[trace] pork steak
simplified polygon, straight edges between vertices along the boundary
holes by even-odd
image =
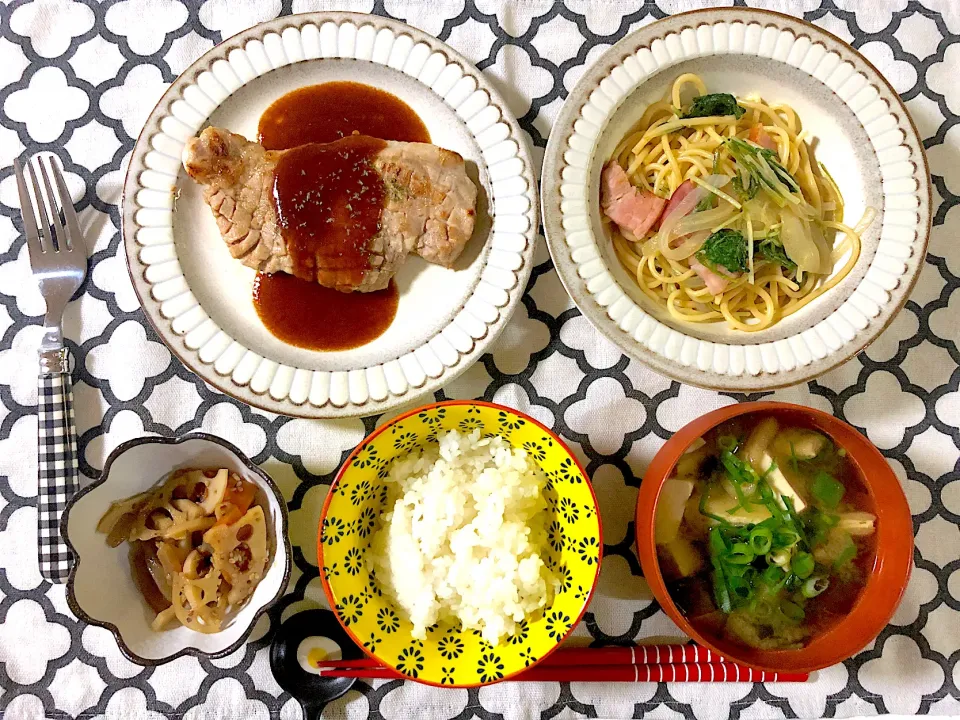
[[[464,160],[459,154],[427,143],[376,141],[368,166],[382,182],[377,204],[382,206],[371,233],[342,242],[360,243],[359,252],[306,246],[298,244],[278,212],[276,194],[277,169],[285,154],[334,148],[335,143],[317,147],[303,146],[290,150],[268,151],[260,145],[221,128],[209,127],[186,144],[181,161],[188,175],[204,186],[203,196],[233,257],[255,270],[268,273],[285,272],[338,290],[367,292],[385,288],[408,254],[416,253],[427,261],[449,267],[456,261],[474,231],[478,189],[466,172]],[[337,215],[323,221],[338,226],[351,223],[349,216]],[[337,143],[358,142],[363,136],[353,136]],[[350,228],[345,228],[343,238],[349,238]]]

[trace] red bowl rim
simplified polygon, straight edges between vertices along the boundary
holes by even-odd
[[[841,662],[858,653],[876,638],[893,617],[905,591],[912,570],[914,541],[912,515],[900,482],[883,455],[865,436],[846,422],[817,409],[790,403],[763,401],[729,405],[710,412],[686,424],[658,451],[643,477],[639,491],[635,519],[636,544],[644,576],[662,609],[686,634],[713,652],[747,666],[770,672],[813,672]],[[699,632],[679,610],[667,591],[656,555],[653,512],[661,490],[679,458],[693,440],[723,422],[739,416],[761,412],[803,414],[813,421],[815,425],[847,450],[875,501],[878,517],[882,515],[883,537],[897,536],[901,543],[880,543],[879,532],[874,568],[852,610],[845,618],[803,648],[796,650],[756,650],[737,647]],[[868,475],[863,469],[867,464],[881,469]]]
[[[351,639],[366,655],[379,661],[405,678],[426,685],[445,688],[475,688],[507,681],[519,674],[537,665],[559,648],[579,624],[587,610],[598,583],[603,556],[603,532],[600,508],[591,479],[577,457],[557,434],[542,423],[524,412],[507,406],[480,400],[446,400],[417,407],[395,417],[376,428],[359,443],[341,465],[334,480],[330,485],[318,520],[317,543],[318,569],[322,587],[329,606],[337,620]],[[412,677],[400,672],[393,663],[369,650],[340,617],[332,591],[324,572],[322,533],[323,522],[327,515],[334,488],[360,451],[372,440],[393,425],[409,417],[431,409],[459,405],[480,406],[511,413],[537,426],[565,451],[574,462],[584,478],[595,506],[598,525],[598,559],[593,579],[579,614],[565,635],[557,640],[553,647],[530,665],[491,683],[459,684],[442,684]]]

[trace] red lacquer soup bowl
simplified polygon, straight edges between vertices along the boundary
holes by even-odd
[[[851,426],[821,411],[802,406],[776,402],[756,402],[728,406],[709,413],[684,426],[658,452],[644,475],[639,494],[636,515],[636,541],[643,572],[656,598],[669,617],[686,633],[699,643],[724,657],[758,669],[775,672],[811,672],[843,661],[866,647],[889,622],[900,602],[912,569],[913,545],[912,517],[900,482],[885,459],[873,444]],[[776,417],[782,426],[802,426],[820,431],[846,452],[853,469],[866,489],[871,504],[870,511],[876,514],[875,549],[872,561],[867,557],[864,567],[866,581],[850,612],[818,634],[814,634],[802,648],[782,650],[753,649],[697,627],[678,607],[667,588],[655,545],[655,509],[665,482],[673,473],[678,461],[694,441],[722,423],[737,417],[747,422],[750,415]]]

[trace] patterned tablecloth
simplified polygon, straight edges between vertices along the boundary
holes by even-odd
[[[0,571],[0,708],[5,718],[76,717],[297,718],[300,708],[275,684],[267,663],[267,644],[281,617],[323,603],[314,548],[317,517],[339,460],[383,418],[317,422],[280,417],[248,408],[205,386],[170,355],[147,325],[127,276],[118,228],[120,189],[126,160],[143,121],[169,82],[205,50],[237,31],[278,14],[330,8],[372,11],[402,19],[448,42],[477,64],[502,91],[541,159],[550,125],[567,93],[588,63],[629,30],[697,4],[690,0],[628,1],[568,0],[563,4],[525,0],[358,0],[334,4],[325,0],[126,0],[96,3],[6,0],[0,5]],[[762,396],[817,406],[860,427],[883,450],[901,479],[912,507],[916,537],[915,567],[900,610],[874,644],[850,661],[823,671],[806,685],[510,684],[471,690],[439,690],[399,681],[363,683],[325,711],[329,717],[616,717],[755,718],[871,715],[881,713],[960,715],[960,391],[960,323],[960,209],[960,62],[960,3],[950,0],[780,0],[763,6],[799,14],[854,44],[901,92],[926,142],[935,189],[936,212],[929,256],[911,300],[889,329],[864,354],[814,383]],[[217,661],[186,658],[152,669],[125,661],[108,631],[78,623],[66,606],[63,586],[42,582],[36,562],[36,355],[43,304],[29,270],[10,163],[40,149],[60,154],[94,252],[84,293],[67,309],[64,329],[77,364],[73,373],[82,473],[93,478],[116,443],[146,433],[175,434],[201,428],[232,440],[274,476],[289,502],[295,562],[289,592],[239,652]],[[541,240],[532,277],[518,312],[493,351],[436,397],[489,399],[524,410],[556,429],[572,445],[594,479],[604,521],[606,556],[598,591],[576,635],[613,643],[678,634],[649,596],[632,544],[632,516],[640,475],[664,439],[690,419],[720,405],[744,399],[672,383],[622,355],[581,317],[562,288]]]

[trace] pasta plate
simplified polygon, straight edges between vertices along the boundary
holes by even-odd
[[[585,73],[563,106],[548,143],[542,178],[542,207],[547,240],[560,278],[580,309],[602,333],[626,352],[661,373],[687,383],[722,390],[748,392],[792,385],[815,377],[854,356],[883,331],[906,301],[925,256],[931,219],[930,182],[921,140],[898,95],[867,60],[840,40],[807,22],[768,11],[718,8],[677,15],[638,30],[611,48]],[[724,92],[792,106],[815,144],[817,156],[833,176],[845,200],[844,222],[854,225],[869,206],[878,214],[861,238],[862,248],[855,265],[837,284],[793,314],[758,332],[735,331],[722,322],[694,324],[678,320],[647,297],[617,259],[612,236],[601,217],[599,193],[602,166],[651,104],[667,96],[675,78],[686,73],[699,74],[711,92]]]

